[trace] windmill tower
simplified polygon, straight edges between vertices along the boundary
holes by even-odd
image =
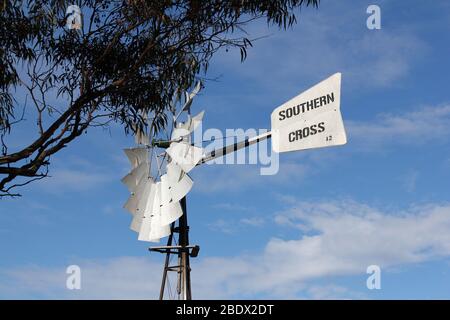
[[[169,126],[171,131],[166,139],[152,140],[142,132],[138,131],[136,135],[136,143],[140,146],[124,150],[131,164],[131,172],[121,179],[128,188],[131,194],[124,206],[132,215],[131,229],[139,234],[138,239],[142,241],[158,242],[163,238],[167,237],[166,245],[149,247],[149,250],[165,254],[165,260],[161,288],[159,298],[164,299],[166,291],[171,298],[183,300],[192,300],[190,272],[190,258],[198,255],[200,247],[189,243],[189,228],[187,211],[186,196],[193,186],[193,182],[188,173],[197,166],[267,139],[272,138],[272,147],[274,152],[285,152],[340,145],[346,144],[347,139],[340,111],[340,96],[341,74],[337,73],[291,99],[274,110],[271,115],[271,131],[207,153],[202,148],[191,143],[191,135],[203,120],[204,112],[191,116],[190,109],[193,99],[202,86],[198,83],[191,94],[186,94],[185,102],[177,115],[175,108],[171,107],[172,121]],[[176,273],[175,289],[170,291],[169,277],[170,273]],[[187,119],[184,123],[177,121],[182,113],[187,113]]]

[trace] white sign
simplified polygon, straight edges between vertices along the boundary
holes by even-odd
[[[331,146],[342,145],[347,142],[346,135],[340,111],[340,99],[341,73],[337,73],[288,101],[274,110],[271,115],[272,137],[272,147],[275,152],[284,152]]]

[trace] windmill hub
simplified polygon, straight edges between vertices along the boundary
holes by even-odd
[[[166,149],[170,147],[171,140],[152,140],[151,145],[153,146],[151,147],[156,147]]]

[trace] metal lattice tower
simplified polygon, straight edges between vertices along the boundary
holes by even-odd
[[[183,215],[179,218],[177,223],[174,222],[171,226],[171,233],[168,238],[166,246],[158,246],[150,247],[149,250],[165,254],[165,260],[159,299],[163,301],[167,288],[168,290],[169,281],[168,272],[177,272],[177,280],[176,291],[178,300],[191,300],[192,298],[190,270],[190,257],[197,257],[200,247],[197,245],[189,245],[189,228],[187,215],[186,198],[185,196],[181,201],[181,205],[183,210]],[[176,264],[171,265],[171,256],[177,256]],[[177,246],[176,241],[178,237],[178,244]]]

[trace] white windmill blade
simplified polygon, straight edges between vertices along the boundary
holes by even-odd
[[[188,143],[180,142],[172,142],[166,152],[177,165],[180,166],[183,171],[187,173],[191,171],[197,164],[202,158],[203,153],[203,149],[199,147],[193,146]]]
[[[203,120],[204,115],[205,111],[201,111],[195,116],[191,118],[191,122],[190,124],[189,131],[191,132],[195,131],[196,128],[200,125]]]
[[[201,83],[202,82],[198,81],[192,92],[190,94],[186,94],[186,101],[182,109],[180,110],[184,111],[188,110],[191,104],[192,104],[193,98],[197,95],[201,88]]]
[[[140,233],[143,232],[149,234],[151,225],[151,217],[153,208],[153,204],[155,200],[156,190],[156,183],[152,183],[150,189],[144,209],[137,212],[133,217],[130,227],[133,231]]]
[[[136,148],[130,148],[124,149],[124,151],[132,167],[132,169],[136,168],[138,165],[144,162],[148,162],[148,152],[147,148],[143,147],[138,147]]]
[[[143,224],[145,216],[144,218],[144,216],[136,215],[134,215],[132,221],[130,225],[130,229],[138,233],[140,233],[140,231],[144,224]]]
[[[144,162],[135,167],[131,172],[121,179],[121,182],[125,184],[128,188],[130,192],[134,192],[135,189],[139,182],[142,178],[143,177],[149,174],[149,164],[148,162]]]
[[[174,119],[175,122],[181,114],[182,112],[187,111],[190,107],[194,98],[198,93],[200,91],[201,87],[202,86],[201,81],[198,81],[195,87],[191,93],[189,94],[186,93],[185,103],[178,114]]]
[[[172,186],[173,185],[181,180],[183,175],[185,174],[182,169],[178,165],[173,162],[170,162],[166,164],[166,169],[168,177],[171,182]]]
[[[191,133],[198,127],[203,120],[204,114],[206,112],[202,111],[196,115],[192,117],[189,114],[188,116],[188,120],[184,123],[179,125],[178,128],[186,129],[187,130]]]
[[[275,152],[284,152],[340,145],[346,144],[347,139],[340,109],[341,73],[336,73],[313,87],[291,99],[274,110],[271,115],[272,137],[272,147]]]
[[[159,216],[160,208],[160,182],[157,182],[153,188],[153,192],[152,196],[153,196],[151,203],[149,202],[146,208],[139,233],[138,240],[143,241],[151,241],[151,239],[159,239],[162,237],[156,237],[150,238],[150,234],[152,231],[152,226]],[[157,227],[155,224],[155,230]]]
[[[134,212],[132,221],[130,227],[133,231],[140,232],[141,227],[143,220],[145,216],[151,214],[146,211],[149,205],[152,205],[155,195],[155,184],[152,178],[148,178],[143,190],[142,195],[138,197],[138,200],[136,205],[136,209]]]
[[[193,184],[193,182],[191,178],[186,174],[184,174],[182,178],[179,182],[179,183],[173,186],[171,192],[173,201],[179,201],[187,195],[192,188]]]
[[[154,182],[152,178],[148,177],[149,178],[145,178],[145,182],[144,187],[141,194],[138,194],[138,200],[136,208],[135,215],[144,215],[144,212],[147,206],[147,202],[152,199],[150,199],[151,190],[154,189]]]
[[[162,226],[169,225],[173,222],[179,219],[183,214],[183,213],[180,202],[169,202],[168,204],[164,205],[161,206],[161,222],[160,222]]]
[[[160,220],[160,216],[156,218],[154,217],[152,221],[152,226],[148,240],[144,240],[146,241],[153,242],[159,242],[161,238],[167,237],[171,234],[171,230],[170,225],[161,225]]]
[[[171,191],[172,187],[171,182],[167,174],[161,175],[161,225],[167,225],[175,221],[182,216],[183,212],[181,206],[179,202],[173,200]]]
[[[192,179],[184,172],[182,170],[179,166],[172,162],[167,165],[167,173],[169,182],[171,186],[171,194],[173,201],[180,201],[191,189],[193,185]]]
[[[160,187],[160,192],[161,190],[160,197],[160,205],[163,206],[168,204],[173,201],[170,194],[170,189],[171,187],[169,183],[167,174],[165,174],[161,176]]]
[[[160,215],[152,217],[152,224],[150,232],[150,234],[147,241],[154,242],[159,242],[161,238],[167,237],[171,234],[171,230],[170,225],[162,225],[161,222],[161,216]]]
[[[152,208],[147,207],[146,212],[150,212],[150,221],[146,221],[145,224],[150,222],[150,233],[146,233],[148,229],[140,229],[138,240],[144,241],[159,242],[158,240],[171,234],[170,225],[161,225],[161,208],[160,204],[161,184],[160,182],[155,184],[155,195],[153,199]],[[142,224],[148,218],[146,215]]]
[[[192,117],[189,114],[187,121],[183,123],[178,123],[176,128],[174,128],[171,138],[171,140],[178,140],[178,139],[187,137],[188,138],[184,140],[190,141],[190,135],[201,123],[203,119],[205,111],[202,111],[196,115]]]
[[[138,203],[145,189],[146,185],[148,182],[148,178],[145,176],[143,176],[137,185],[132,191],[130,196],[126,202],[123,207],[132,214],[134,215],[136,213],[136,209],[138,205]]]
[[[171,138],[172,141],[178,141],[185,140],[188,142],[190,141],[190,137],[189,137],[191,133],[189,130],[179,127],[181,128],[175,128],[172,133]]]

